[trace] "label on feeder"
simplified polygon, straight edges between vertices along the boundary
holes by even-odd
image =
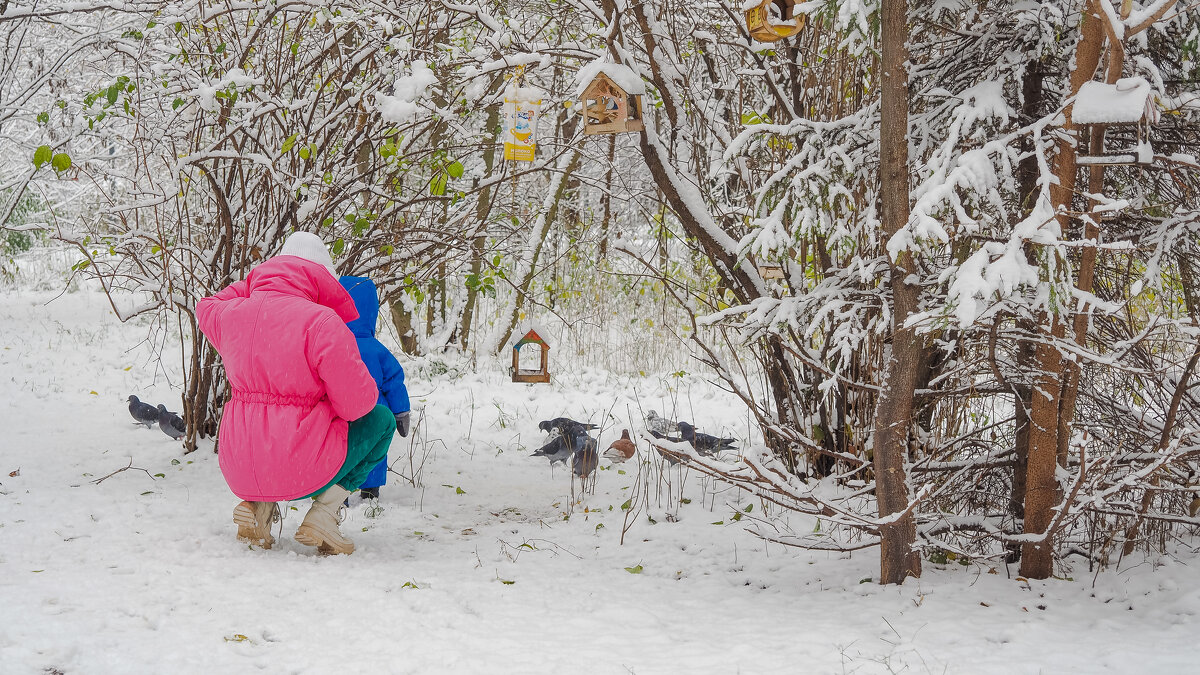
[[[541,101],[528,98],[505,96],[503,112],[504,123],[504,160],[533,162],[535,160],[537,119]]]

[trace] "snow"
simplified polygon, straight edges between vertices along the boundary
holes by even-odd
[[[410,74],[397,78],[391,95],[376,94],[376,108],[384,119],[395,124],[405,124],[414,120],[419,110],[418,101],[425,96],[427,89],[437,81],[435,73],[423,62],[415,61],[410,65]]]
[[[1082,85],[1075,99],[1071,113],[1073,122],[1080,124],[1097,124],[1136,123],[1147,115],[1154,122],[1156,110],[1153,99],[1154,89],[1144,77],[1130,77],[1118,80],[1113,85],[1095,81],[1086,82]]]
[[[404,360],[418,421],[413,440],[395,439],[391,458],[425,457],[420,489],[393,475],[382,493],[383,512],[371,518],[357,500],[345,526],[359,547],[352,557],[320,558],[290,538],[304,510],[287,510],[277,547],[254,551],[234,539],[231,496],[208,447],[189,455],[158,431],[134,427],[125,409],[126,395],[177,405],[182,382],[176,362],[180,347],[144,322],[118,323],[104,297],[89,287],[61,293],[53,274],[25,266],[20,287],[0,287],[0,621],[0,669],[6,673],[315,672],[370,670],[411,673],[847,673],[1194,672],[1194,632],[1200,601],[1191,551],[1095,574],[1079,562],[1067,580],[1023,581],[997,563],[926,565],[924,578],[898,586],[877,585],[877,555],[807,552],[762,542],[741,526],[761,515],[761,504],[679,468],[662,474],[690,504],[652,496],[648,514],[640,514],[620,545],[624,502],[635,480],[636,462],[599,471],[596,491],[572,507],[567,474],[527,455],[543,438],[536,421],[563,414],[600,423],[602,450],[625,428],[640,430],[641,405],[675,419],[700,419],[706,432],[751,437],[738,403],[699,376],[624,378],[560,359],[564,372],[551,386],[507,383],[501,362],[448,370],[431,358]],[[793,516],[795,531],[812,531],[813,521]],[[735,509],[752,517],[733,523]]]
[[[584,91],[599,74],[604,74],[629,95],[644,95],[646,90],[643,80],[628,66],[605,61],[602,57],[589,63],[580,69],[575,75],[576,89],[576,97],[582,96]]]

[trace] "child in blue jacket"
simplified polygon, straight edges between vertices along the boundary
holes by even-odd
[[[403,369],[397,360],[375,337],[379,306],[376,285],[366,277],[344,276],[339,279],[341,285],[350,293],[360,316],[347,324],[356,339],[360,355],[379,388],[378,404],[386,406],[395,416],[397,432],[403,437],[408,436],[410,425],[410,403]],[[363,498],[378,498],[380,487],[386,483],[388,461],[385,457],[370,473],[360,489]]]

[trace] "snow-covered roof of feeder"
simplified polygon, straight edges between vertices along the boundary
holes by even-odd
[[[600,74],[604,75],[629,95],[645,95],[645,83],[629,66],[608,62],[602,59],[598,59],[589,63],[578,71],[575,76],[577,97],[582,97],[586,90]]]
[[[548,349],[551,347],[545,338],[551,334],[546,327],[538,322],[530,320],[527,320],[520,323],[513,331],[511,341],[509,346],[513,349],[518,349],[525,344],[534,343],[543,345]]]
[[[1112,84],[1094,81],[1087,82],[1082,85],[1075,99],[1071,114],[1073,122],[1077,124],[1126,124],[1139,122],[1144,119],[1152,124],[1158,122],[1158,110],[1154,100],[1154,88],[1144,77],[1123,78]]]

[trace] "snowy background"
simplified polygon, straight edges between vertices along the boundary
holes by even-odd
[[[653,409],[712,433],[754,438],[738,403],[697,375],[618,376],[586,366],[587,356],[552,352],[553,385],[512,385],[497,362],[470,366],[427,359],[404,360],[419,425],[411,439],[395,439],[390,460],[420,487],[393,473],[374,514],[356,498],[344,527],[359,547],[353,556],[322,558],[290,539],[306,506],[292,503],[274,551],[256,550],[236,541],[231,512],[236,503],[207,447],[189,455],[158,430],[134,426],[125,408],[128,394],[178,409],[180,344],[142,323],[120,324],[103,294],[83,286],[63,292],[57,273],[28,266],[15,282],[0,286],[0,673],[318,672],[375,670],[398,673],[983,673],[1200,672],[1194,641],[1200,604],[1194,552],[1186,551],[1151,560],[1125,560],[1121,568],[1089,572],[1082,563],[1065,579],[1025,582],[1011,569],[985,561],[926,566],[924,577],[899,587],[877,585],[877,551],[845,555],[808,552],[766,543],[745,530],[763,507],[692,472],[654,467],[649,509],[638,514],[620,542],[637,462],[599,470],[594,493],[574,497],[569,474],[528,455],[545,440],[536,422],[565,414],[601,424],[600,450]],[[817,526],[793,517],[794,530]]]

